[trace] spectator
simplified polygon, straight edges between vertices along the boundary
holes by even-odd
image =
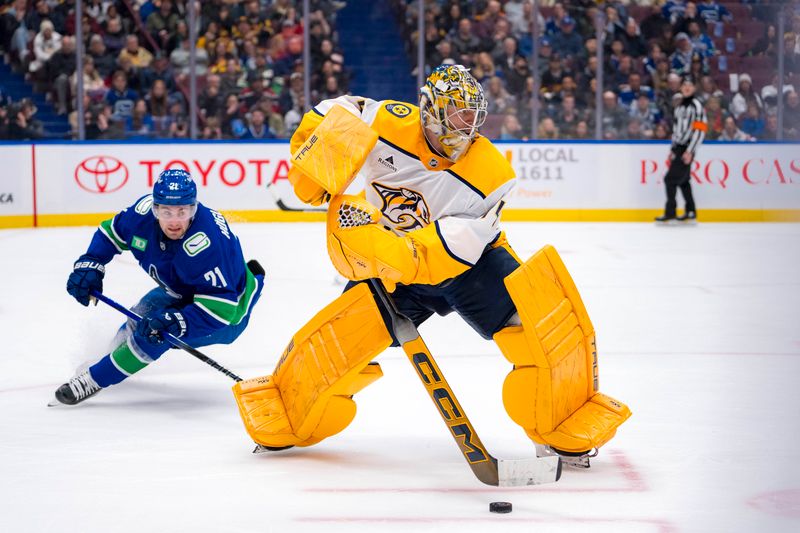
[[[591,135],[589,130],[589,126],[587,121],[580,121],[577,125],[575,130],[575,134],[574,139],[589,139]]]
[[[650,132],[649,137],[652,137],[652,133],[661,118],[658,109],[649,97],[647,93],[640,93],[637,99],[631,103],[630,118],[638,120],[643,131]]]
[[[517,116],[511,112],[504,115],[499,137],[502,140],[521,140],[524,136],[524,132]]]
[[[688,34],[681,32],[674,37],[676,48],[670,59],[671,63],[671,70],[680,75],[686,74],[690,71],[693,52],[693,46]]]
[[[688,33],[692,46],[693,54],[698,54],[704,59],[714,56],[716,52],[713,41],[706,34],[702,32],[699,23],[693,21],[688,24]]]
[[[746,142],[755,141],[755,139],[738,128],[735,119],[731,116],[727,116],[724,121],[724,126],[718,140],[730,142]]]
[[[36,140],[44,137],[43,125],[39,120],[34,118],[37,108],[33,102],[29,99],[25,98],[17,105],[11,107],[9,111],[8,134],[8,138],[12,140]]]
[[[112,77],[112,85],[111,89],[105,96],[105,100],[112,108],[112,120],[122,121],[126,118],[132,116],[133,108],[138,97],[136,92],[128,88],[128,81],[127,76],[123,70],[117,70]]]
[[[624,51],[626,54],[632,57],[637,58],[647,55],[647,47],[645,41],[641,35],[640,29],[635,20],[631,17],[626,20],[625,31],[619,36],[619,40],[623,43]]]
[[[501,78],[493,75],[485,88],[488,105],[487,110],[488,114],[504,114],[513,104],[513,98],[506,90],[503,85]]]
[[[718,98],[721,104],[724,100],[724,92],[718,89],[714,78],[708,75],[705,75],[700,78],[700,85],[696,96],[704,105],[712,97]]]
[[[562,99],[560,108],[556,117],[556,124],[560,132],[567,138],[574,138],[576,134],[578,124],[583,120],[583,114],[576,109],[576,101],[574,96],[568,95]]]
[[[660,140],[662,141],[666,140],[670,140],[670,136],[669,131],[665,123],[663,121],[656,124],[653,134],[653,140]]]
[[[575,27],[575,21],[572,17],[566,16],[561,21],[560,30],[552,39],[553,50],[559,55],[566,58],[576,56],[581,53],[584,47],[583,39],[579,34],[574,31]]]
[[[151,13],[146,19],[146,29],[154,39],[158,42],[162,48],[166,47],[171,34],[175,32],[179,21],[179,16],[173,10],[172,0],[161,0],[161,4],[158,10]]]
[[[202,115],[207,119],[213,117],[220,117],[224,108],[224,99],[221,93],[221,81],[218,75],[208,75],[205,87],[200,93],[198,100],[198,106]]]
[[[673,25],[675,32],[680,32],[689,33],[689,25],[693,22],[698,23],[704,32],[706,28],[706,24],[703,18],[699,15],[696,4],[690,1],[686,3],[686,9],[682,15]]]
[[[751,137],[760,138],[765,128],[765,122],[762,116],[761,108],[752,100],[747,103],[747,110],[742,116],[741,125],[741,129]]]
[[[652,135],[652,130],[647,131],[643,129],[640,121],[636,118],[631,118],[628,122],[626,129],[625,137],[624,138],[628,140],[644,140],[650,138]]]
[[[108,18],[103,39],[107,53],[113,56],[118,56],[125,46],[127,35],[124,31],[122,25],[121,17]]]
[[[190,73],[189,58],[190,53],[189,49],[191,45],[190,41],[184,40],[170,55],[170,62],[175,73],[180,79],[187,77]],[[196,68],[195,72],[197,76],[202,76],[206,74],[208,70],[209,60],[209,55],[204,48],[196,47]]]
[[[778,139],[780,126],[779,128],[777,113],[775,112],[768,112],[766,115],[766,119],[764,128],[758,138],[759,140],[774,141]]]
[[[74,74],[76,69],[75,46],[74,38],[69,36],[63,36],[61,43],[61,48],[50,59],[46,68],[48,79],[52,82],[55,93],[56,113],[60,115],[67,115],[70,92],[70,77]]]
[[[144,99],[138,99],[135,104],[131,115],[125,118],[125,134],[128,139],[144,139],[152,137],[154,130],[152,118],[147,109],[147,105]]]
[[[641,20],[640,26],[642,37],[647,41],[659,38],[663,35],[664,29],[670,27],[670,22],[662,13],[661,7],[655,1],[651,6],[651,12]]]
[[[717,140],[722,133],[724,126],[725,119],[727,115],[722,108],[720,97],[716,96],[711,96],[706,101],[705,106],[708,122],[707,138],[710,140]]]
[[[772,76],[770,84],[763,87],[760,94],[764,107],[766,111],[774,110],[777,106],[778,98],[778,75],[776,71]],[[788,93],[795,91],[792,85],[784,81],[782,88],[783,97],[785,98]]]
[[[734,18],[727,8],[720,4],[715,0],[704,0],[697,8],[699,14],[708,25],[725,22],[731,22]]]
[[[265,114],[261,109],[257,108],[250,112],[246,131],[244,133],[240,138],[244,140],[265,139],[270,139],[275,137],[270,130],[265,121]]]
[[[730,104],[730,112],[738,121],[747,110],[750,102],[754,103],[760,111],[763,107],[763,103],[760,96],[752,89],[752,79],[749,74],[743,73],[738,78],[738,91],[733,97]]]
[[[201,133],[201,139],[208,140],[219,140],[223,139],[223,135],[220,126],[220,122],[218,117],[212,116],[206,120],[205,124]]]
[[[89,43],[88,52],[93,61],[95,68],[100,76],[104,79],[108,79],[116,67],[115,59],[111,54],[107,53],[106,46],[102,36],[98,34],[93,34],[90,39]]]
[[[83,73],[83,87],[84,93],[93,99],[97,100],[103,98],[108,90],[103,79],[95,67],[92,56],[84,56]],[[70,82],[71,94],[76,97],[77,93],[77,71],[70,78]]]
[[[501,44],[501,50],[497,53],[493,55],[493,59],[496,64],[500,66],[504,74],[513,69],[515,60],[518,55],[518,48],[516,39],[512,37],[506,37]]]
[[[641,75],[633,71],[628,77],[627,82],[619,86],[619,99],[621,104],[627,107],[631,107],[638,98],[643,94],[648,95],[649,100],[653,100],[655,96],[652,88],[646,85],[642,85],[641,80]]]
[[[153,132],[158,135],[166,135],[171,124],[171,118],[169,114],[170,100],[168,93],[166,82],[161,79],[156,79],[145,98],[147,104],[147,108],[151,118]]]
[[[560,133],[557,127],[552,119],[548,117],[544,117],[540,122],[538,129],[537,135],[537,139],[546,140],[552,140],[559,139]]]
[[[225,99],[225,107],[223,111],[221,122],[221,128],[224,136],[228,138],[233,137],[237,138],[244,134],[245,130],[245,126],[242,117],[238,96],[234,93],[229,93]]]
[[[765,56],[775,58],[777,55],[778,46],[777,41],[777,31],[774,24],[767,24],[765,28],[765,32],[763,36],[759,38],[750,50],[743,53],[742,56],[760,57]]]
[[[462,18],[459,22],[457,31],[451,36],[450,40],[456,54],[456,60],[461,64],[467,65],[472,65],[472,55],[478,51],[480,46],[480,40],[472,32],[472,23],[470,19],[466,18]]]
[[[617,95],[612,91],[605,91],[603,95],[602,125],[603,139],[619,139],[625,130],[628,117],[626,112],[618,105]]]
[[[301,94],[295,104],[284,114],[284,123],[287,136],[291,136],[299,125],[304,114],[304,106],[305,100],[303,95]]]
[[[792,90],[785,97],[785,105],[783,109],[783,132],[785,140],[800,140],[800,97],[796,91]]]
[[[158,80],[162,81],[166,87],[167,92],[171,94],[178,91],[175,81],[175,77],[168,58],[164,54],[159,52],[155,56],[150,66],[139,70],[138,73],[140,87],[146,90],[152,87],[154,83]]]
[[[129,60],[132,65],[138,69],[147,68],[153,60],[153,55],[147,50],[140,46],[138,36],[134,34],[126,36],[126,44],[124,49],[118,54],[118,62],[121,63],[126,60]]]
[[[61,49],[62,35],[55,31],[53,23],[45,18],[40,25],[40,30],[36,35],[33,42],[33,50],[35,59],[29,64],[29,71],[33,73],[39,72],[56,52]]]
[[[525,80],[532,75],[531,73],[527,59],[522,56],[516,56],[514,60],[514,66],[512,70],[506,73],[505,77],[508,91],[513,95],[517,96],[523,92],[525,87]]]

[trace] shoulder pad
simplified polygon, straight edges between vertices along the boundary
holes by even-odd
[[[452,166],[449,170],[468,182],[482,193],[485,197],[490,195],[505,183],[515,178],[515,173],[512,166],[503,154],[485,137],[479,136],[469,149],[464,157]]]

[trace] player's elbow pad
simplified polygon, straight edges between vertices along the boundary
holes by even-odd
[[[409,284],[416,280],[420,266],[420,259],[414,241],[407,237],[401,237],[378,225],[381,215],[380,210],[370,204],[362,198],[348,195],[334,197],[328,211],[327,227],[329,255],[334,266],[341,275],[351,280],[361,280],[380,277],[389,290],[394,290],[396,283]]]

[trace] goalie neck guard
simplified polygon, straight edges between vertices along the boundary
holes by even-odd
[[[442,155],[454,162],[464,154],[477,135],[478,129],[486,119],[487,104],[482,87],[463,65],[441,65],[433,70],[420,91],[420,109],[422,128],[437,139],[444,153]]]

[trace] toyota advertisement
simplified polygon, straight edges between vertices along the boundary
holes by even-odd
[[[1,145],[4,178],[0,183],[0,226],[93,224],[150,191],[156,176],[165,168],[183,168],[192,173],[199,187],[200,200],[216,206],[238,221],[258,221],[303,219],[303,213],[281,211],[276,202],[301,207],[288,185],[289,143],[164,143],[153,144],[91,143]],[[516,220],[648,220],[648,216],[630,213],[661,209],[664,197],[662,179],[669,165],[667,144],[583,143],[536,143],[502,142],[496,144],[516,170],[518,181],[508,200],[506,210]],[[705,144],[693,166],[694,193],[705,209],[725,212],[717,220],[800,220],[800,151],[790,144]],[[272,193],[267,188],[268,184],[275,184]]]

